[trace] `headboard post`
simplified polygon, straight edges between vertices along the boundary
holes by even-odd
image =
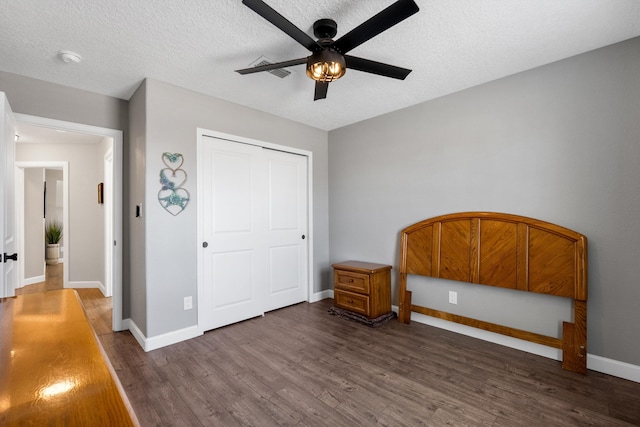
[[[400,299],[398,320],[403,323],[409,324],[411,320],[411,300],[412,298],[411,291],[406,291],[400,295],[402,295],[405,297]]]
[[[411,305],[411,292],[407,290],[407,276],[406,269],[407,255],[406,246],[408,241],[408,237],[406,233],[403,233],[401,237],[401,257],[400,264],[401,266],[399,279],[399,309],[398,320],[403,323],[410,323]]]
[[[574,323],[563,322],[563,355],[562,368],[571,371],[583,374],[586,374],[587,368],[587,351],[586,318],[587,314],[586,301],[574,300]]]

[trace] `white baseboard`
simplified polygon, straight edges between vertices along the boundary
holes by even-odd
[[[145,348],[145,344],[146,338],[137,325],[132,319],[127,319],[127,325],[129,330],[132,334],[136,340],[143,349]]]
[[[597,355],[587,354],[587,368],[593,370],[639,383],[640,383],[640,366],[634,365],[628,363],[602,357]]]
[[[142,348],[147,352],[167,346],[202,335],[197,325],[186,328],[161,335],[149,338],[145,336],[132,319],[123,319],[123,326],[130,331]],[[333,290],[327,290],[312,294],[308,302],[312,303],[329,298],[333,298]]]
[[[67,288],[88,289],[94,288],[101,289],[101,291],[104,287],[100,281],[69,281],[67,287]]]
[[[99,284],[98,288],[101,292],[103,296],[107,297],[107,292],[106,287],[102,282],[98,282]]]
[[[122,321],[119,326],[120,328],[115,331],[120,331],[131,330],[131,326],[133,323],[130,318],[126,318],[128,319],[122,319]]]
[[[161,335],[149,338],[145,336],[132,319],[123,319],[123,327],[129,330],[145,352],[147,352],[167,346],[203,335],[199,330],[198,326],[193,326]],[[312,303],[329,298],[333,298],[333,290],[328,290],[316,293],[310,297],[309,302]]]
[[[562,360],[562,354],[561,350],[523,340],[491,332],[457,323],[444,320],[412,312],[411,315],[411,320],[464,335],[490,342],[519,350],[560,361]]]
[[[145,352],[147,352],[184,341],[202,335],[197,326],[190,327],[153,337],[147,338],[138,327],[133,320],[127,318],[127,322],[130,331],[134,337],[138,342]]]
[[[36,276],[28,278],[25,278],[23,281],[23,286],[26,286],[31,285],[37,283],[44,282],[46,279],[45,275],[40,275],[42,276]]]
[[[562,354],[561,350],[514,338],[494,333],[460,324],[412,312],[411,315],[411,320],[450,331],[486,341],[560,361],[562,360]],[[587,354],[587,368],[591,370],[618,377],[640,383],[640,366],[638,366],[591,354]],[[398,312],[398,307],[393,305],[393,311]]]
[[[326,291],[317,292],[312,295],[309,299],[309,303],[312,303],[320,301],[326,299],[330,298],[333,299],[333,290],[324,290]]]

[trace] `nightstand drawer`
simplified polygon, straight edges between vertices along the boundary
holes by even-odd
[[[339,270],[335,270],[334,275],[334,288],[339,289],[367,294],[369,294],[370,290],[369,275],[346,271]]]
[[[369,297],[364,295],[359,294],[346,291],[334,290],[334,305],[341,308],[357,313],[367,316],[369,316]]]

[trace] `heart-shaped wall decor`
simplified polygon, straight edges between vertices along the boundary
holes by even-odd
[[[186,189],[180,188],[175,189],[161,189],[158,193],[158,199],[162,207],[168,212],[175,216],[182,212],[186,207],[190,200],[190,193]]]
[[[175,170],[181,168],[182,164],[184,163],[184,159],[181,153],[170,153],[166,152],[162,154],[162,160],[165,165],[168,169]]]
[[[180,169],[163,168],[160,172],[160,181],[163,190],[170,189],[174,189],[181,188],[184,183],[186,182],[187,176],[186,172],[184,170]]]
[[[181,167],[185,161],[181,153],[174,153],[164,152],[161,157],[162,161],[166,167],[160,170],[160,178],[161,188],[158,193],[158,201],[165,210],[175,216],[184,211],[190,200],[190,193],[181,186],[187,181],[187,173]]]

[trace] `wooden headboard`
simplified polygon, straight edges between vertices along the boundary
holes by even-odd
[[[587,268],[587,238],[576,232],[557,225],[526,217],[501,213],[467,212],[440,216],[418,222],[402,230],[401,237],[399,320],[409,324],[412,311],[560,349],[563,353],[562,369],[586,374]],[[563,322],[562,339],[538,334],[414,305],[411,301],[411,291],[407,291],[407,278],[410,274],[434,277],[571,298],[573,302],[573,322]]]

